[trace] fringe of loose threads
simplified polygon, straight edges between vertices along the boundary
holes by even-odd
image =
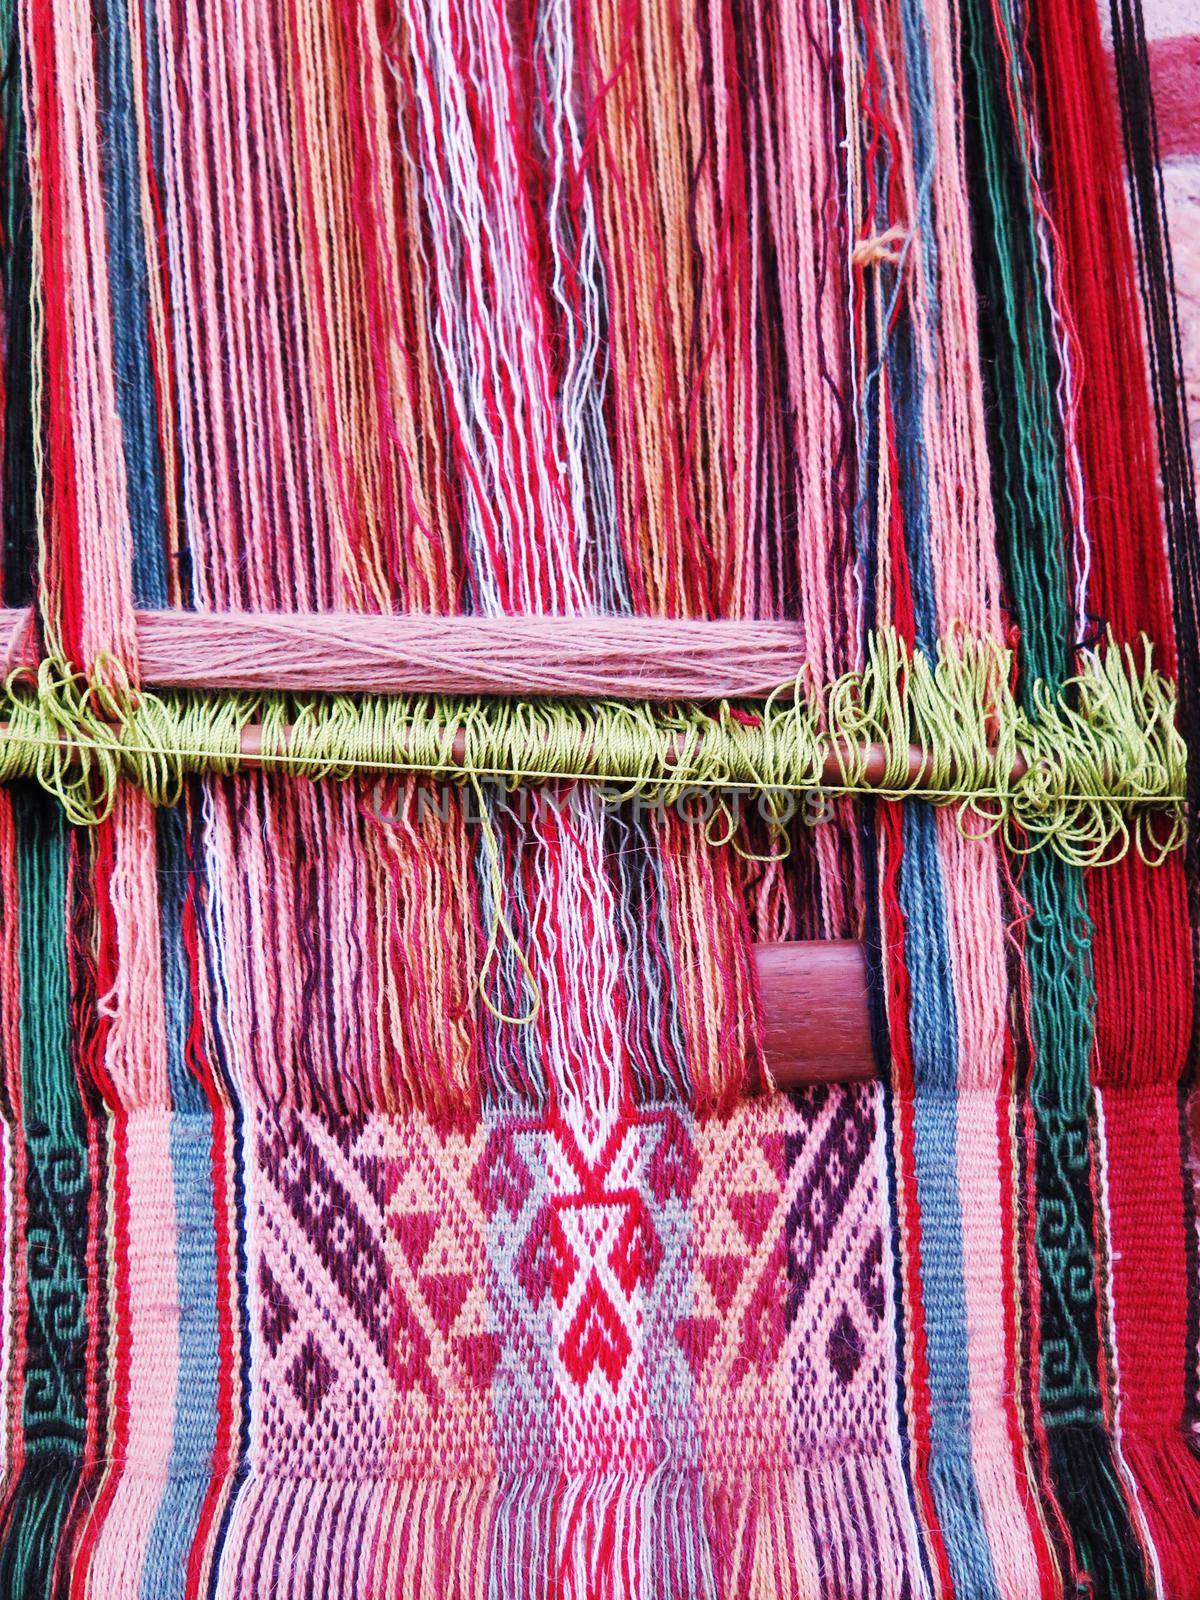
[[[44,662],[32,684],[24,673],[13,674],[6,693],[7,730],[0,740],[0,781],[33,777],[60,799],[74,823],[95,823],[111,813],[117,780],[131,778],[158,806],[175,803],[188,773],[236,773],[248,759],[267,769],[316,778],[380,772],[424,773],[468,784],[585,781],[668,806],[695,790],[747,792],[777,803],[794,794],[919,796],[938,806],[958,806],[962,828],[981,838],[999,832],[1018,853],[1047,845],[1066,860],[1089,866],[1134,848],[1143,859],[1158,859],[1181,844],[1186,752],[1175,726],[1174,688],[1153,667],[1148,645],[1084,652],[1079,674],[1057,690],[1036,682],[1017,700],[1009,650],[952,636],[931,660],[885,628],[870,640],[866,666],[822,686],[800,679],[758,707],[657,707],[643,703],[327,696],[161,694],[127,689],[113,663],[101,662],[95,684]],[[244,736],[253,725],[261,730],[258,748],[248,757]]]

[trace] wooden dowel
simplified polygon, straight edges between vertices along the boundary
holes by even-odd
[[[886,772],[888,756],[885,746],[873,744],[865,747],[862,768],[862,788],[868,790],[882,783]],[[263,727],[259,724],[249,724],[242,729],[240,737],[240,758],[249,768],[263,764]],[[908,786],[919,795],[928,772],[926,751],[914,745],[909,747],[907,768]],[[831,753],[824,762],[821,778],[814,788],[826,787],[836,791],[843,783],[843,760]],[[451,765],[460,767],[465,757],[466,735],[460,731],[453,738],[451,750]],[[1018,754],[1010,771],[1014,782],[1028,770],[1028,762]],[[8,735],[11,725],[0,721],[0,741]],[[285,725],[283,735],[285,743],[291,730]],[[673,764],[669,751],[667,765]],[[68,743],[64,733],[61,743]],[[488,777],[486,770],[481,776]]]
[[[505,693],[524,697],[591,694],[594,698],[705,699],[759,697],[803,668],[802,641],[795,624],[622,618],[439,618],[342,613],[255,614],[172,611],[136,613],[142,680],[150,689],[263,690],[285,684],[295,692],[426,692],[446,685],[446,670],[454,671],[453,693]],[[6,671],[38,663],[32,612],[27,608],[0,608],[0,659]],[[884,746],[872,743],[863,754],[862,781],[868,789],[883,782],[888,758]],[[527,665],[510,668],[505,661],[505,643],[519,647],[536,638],[542,664],[532,677]],[[241,757],[252,765],[262,754],[262,726],[248,725],[241,733]],[[925,750],[909,747],[907,773],[908,785],[920,789],[929,769]],[[844,763],[834,751],[825,760],[821,782],[830,788],[840,785]],[[640,639],[661,670],[657,680],[633,662]],[[459,766],[465,757],[466,736],[460,730],[452,742],[452,761]],[[317,645],[345,653],[339,665],[312,653]],[[1018,755],[1011,777],[1023,776],[1028,764]]]
[[[867,789],[880,786],[886,774],[889,753],[882,744],[871,744],[865,747],[862,770],[862,784]],[[909,745],[907,771],[908,785],[919,791],[928,775],[928,757],[925,750],[915,745]],[[243,760],[252,765],[262,758],[262,726],[250,723],[243,730],[241,736],[241,753]],[[820,783],[834,789],[841,783],[850,752],[843,746],[841,755],[832,752],[825,760]],[[451,747],[451,761],[454,766],[462,765],[466,751],[466,734],[461,730],[454,735]],[[1010,771],[1014,782],[1028,771],[1028,762],[1018,753]],[[668,751],[667,765],[672,764],[672,757]],[[284,728],[284,739],[289,736],[289,728]]]
[[[781,1090],[811,1084],[868,1081],[877,1074],[870,1038],[865,954],[856,941],[810,941],[760,944],[754,950],[760,991],[766,1060]]]

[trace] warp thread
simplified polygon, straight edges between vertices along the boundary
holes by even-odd
[[[828,6],[524,2],[227,0],[204,10],[103,0],[18,0],[0,11],[12,71],[4,81],[5,599],[38,604],[61,663],[13,685],[29,739],[19,761],[92,822],[126,775],[182,803],[150,819],[144,795],[122,792],[102,828],[65,830],[57,807],[17,785],[0,793],[0,935],[19,919],[47,947],[0,999],[32,1031],[70,1004],[70,1061],[5,1041],[8,1080],[66,1091],[87,1196],[85,1405],[47,1417],[39,1309],[14,1298],[5,1418],[13,1442],[0,1591],[23,1596],[55,1575],[81,1594],[286,1593],[820,1594],[1135,1592],[1147,1572],[1124,1527],[1114,1413],[1059,1424],[1050,1472],[1042,1422],[1090,1399],[1109,1352],[1083,1348],[1083,1386],[1052,1393],[1039,1368],[1062,1264],[1036,1240],[1094,1173],[1083,1130],[1088,937],[1073,872],[1055,862],[1057,806],[1091,766],[1120,817],[1178,760],[1168,709],[1102,687],[1099,719],[1086,713],[1075,649],[1107,623],[1133,636],[1092,578],[1117,556],[1095,502],[1134,503],[1085,441],[1094,341],[1068,332],[1108,314],[1072,280],[1055,245],[1069,208],[1042,173],[1056,136],[1037,94],[1066,92],[1043,47],[1051,0],[839,0]],[[846,805],[794,855],[717,848],[673,815],[608,814],[588,787],[488,796],[490,851],[543,1002],[527,1028],[505,1028],[463,994],[497,894],[465,806],[381,828],[356,784],[219,778],[255,725],[273,771],[340,772],[379,732],[359,702],[143,696],[134,608],[796,617],[818,687],[867,667],[881,620],[930,661],[946,626],[999,640],[1015,607],[1021,627],[1019,716],[1040,727],[1043,694],[1078,772],[1048,776],[1050,842],[1022,872],[918,803]],[[755,1057],[748,937],[855,934],[865,906],[887,908],[892,1086],[772,1097],[708,1119]],[[441,702],[422,711],[422,739],[463,785],[483,754],[531,765],[538,739],[593,757],[571,717],[468,705],[475,745]],[[76,1249],[42,1252],[21,1208],[57,1225],[79,1209],[44,1147],[43,1106],[12,1096],[5,1154],[20,1262],[72,1272]],[[1171,343],[1134,0],[1115,3],[1152,345]],[[754,724],[734,705],[655,733],[660,787],[706,761],[746,763]],[[1189,1510],[1179,1458],[1127,1450],[1160,1557]],[[1002,728],[972,699],[964,729],[928,726],[935,762],[992,784]],[[1124,1129],[1160,1136],[1171,1098],[1113,1105],[1109,1178],[1158,1220],[1151,1174],[1118,1182]],[[1188,500],[1169,360],[1152,371],[1175,546]],[[1104,1322],[1105,1238],[1088,1212],[1068,1261],[1086,1285],[1068,1334]],[[1183,735],[1193,739],[1195,540],[1176,563]],[[912,687],[884,678],[885,776],[907,785]],[[490,980],[496,1010],[523,1016],[529,995],[515,950],[499,940]],[[83,1419],[63,1472],[28,1468],[38,1426]],[[397,1108],[463,1106],[479,1083],[487,1120],[449,1133]],[[1132,1413],[1130,1305],[1116,1282],[1121,1434]],[[382,1358],[358,1386],[339,1339],[360,1327]],[[1139,998],[1175,1014],[1177,977],[1138,968]],[[1078,227],[1103,245],[1113,223],[1081,182]],[[45,890],[8,860],[44,830]],[[157,1126],[152,1163],[129,1136],[130,1106]],[[185,783],[189,718],[212,744]],[[176,1272],[145,1245],[178,1224]],[[612,1272],[597,1258],[597,1217],[612,1226]],[[1173,834],[1174,799],[1144,847]]]

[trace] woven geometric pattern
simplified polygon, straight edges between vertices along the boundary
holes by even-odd
[[[0,636],[7,640],[0,757],[0,1600],[1197,1600],[1200,1595],[1200,545],[1175,282],[1164,200],[1185,190],[1196,95],[1134,1],[957,0],[173,0],[8,0],[0,6]],[[863,1016],[781,985],[805,941],[861,956]],[[794,1036],[825,1028],[803,1083],[779,1089]],[[849,1040],[870,1047],[870,1078],[828,1081]],[[753,675],[777,650],[804,672],[777,687]],[[408,631],[427,651],[415,665],[377,646]]]

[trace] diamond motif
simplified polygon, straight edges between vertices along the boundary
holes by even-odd
[[[689,1315],[678,1319],[676,1323],[675,1336],[694,1378],[699,1380],[720,1329],[718,1318]]]
[[[464,1369],[479,1389],[485,1389],[491,1385],[501,1352],[499,1337],[493,1333],[486,1332],[461,1336],[454,1340],[454,1350]]]
[[[439,1387],[430,1368],[431,1341],[414,1312],[398,1282],[392,1280],[393,1312],[389,1333],[388,1369],[398,1388],[404,1393],[419,1389],[428,1395],[430,1402],[436,1404],[440,1397]]]
[[[539,1308],[553,1281],[558,1252],[567,1248],[559,1229],[557,1238],[551,1238],[551,1210],[544,1204],[534,1217],[522,1242],[514,1267],[515,1276],[533,1308]]]
[[[410,1212],[389,1216],[389,1226],[401,1248],[412,1272],[416,1274],[420,1268],[437,1227],[437,1218],[429,1213]]]
[[[470,1287],[470,1279],[464,1274],[440,1273],[423,1274],[419,1281],[419,1286],[425,1298],[428,1308],[443,1336],[447,1336],[465,1301]]]
[[[261,1320],[261,1330],[266,1347],[272,1356],[276,1355],[286,1335],[295,1323],[297,1314],[295,1308],[276,1280],[265,1261],[259,1261],[259,1285],[263,1302]]]
[[[750,1369],[762,1370],[769,1367],[782,1343],[786,1327],[782,1287],[784,1279],[785,1252],[781,1243],[771,1251],[759,1276],[742,1317],[740,1353]]]
[[[322,1351],[314,1336],[311,1332],[306,1337],[300,1351],[285,1375],[309,1422],[312,1423],[321,1405],[336,1382],[336,1371]]]
[[[489,1131],[483,1154],[472,1170],[470,1180],[472,1191],[482,1211],[491,1212],[501,1207],[514,1218],[519,1215],[533,1188],[533,1177],[518,1150],[516,1140],[508,1129],[498,1128]]]
[[[844,1385],[849,1385],[861,1365],[865,1347],[863,1337],[847,1311],[844,1307],[829,1334],[827,1350],[830,1363]]]
[[[646,1170],[646,1179],[650,1194],[662,1206],[671,1198],[686,1200],[691,1193],[696,1180],[698,1162],[693,1142],[681,1118],[673,1112],[667,1112],[662,1121],[660,1135]]]
[[[885,1309],[885,1289],[882,1267],[882,1256],[883,1244],[881,1231],[877,1228],[855,1278],[855,1284],[874,1325],[878,1328],[883,1320]]]

